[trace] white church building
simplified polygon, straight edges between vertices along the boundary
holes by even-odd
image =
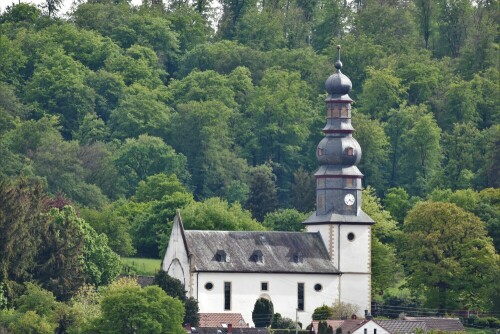
[[[361,148],[352,135],[354,130],[351,124],[351,100],[348,94],[352,86],[350,80],[341,73],[342,64],[339,59],[335,65],[337,71],[327,79],[325,86],[327,91],[325,137],[318,145],[316,153],[320,166],[315,174],[317,194],[316,211],[304,222],[305,232],[292,232],[204,231],[184,230],[180,214],[175,219],[167,250],[161,268],[184,283],[188,296],[198,299],[200,313],[241,313],[247,323],[252,324],[252,312],[257,298],[266,298],[273,302],[274,312],[292,319],[297,318],[305,326],[311,323],[312,315],[315,308],[340,302],[357,305],[357,315],[362,316],[366,310],[370,311],[371,297],[371,227],[374,221],[361,210],[362,191],[361,182],[362,174],[356,166],[361,157]]]

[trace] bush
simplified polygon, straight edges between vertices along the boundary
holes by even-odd
[[[483,318],[487,320],[490,328],[500,328],[500,319],[498,319],[494,317],[486,317],[488,318]]]
[[[474,323],[474,326],[477,327],[481,328],[485,328],[489,327],[489,323],[487,319],[488,318],[477,318]]]

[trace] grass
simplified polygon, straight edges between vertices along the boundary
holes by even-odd
[[[160,259],[141,258],[127,257],[121,257],[121,261],[123,265],[122,274],[133,274],[150,276],[154,276],[160,269],[161,263]]]
[[[495,329],[491,328],[479,328],[465,327],[466,331],[466,333],[471,334],[493,334],[495,333]]]

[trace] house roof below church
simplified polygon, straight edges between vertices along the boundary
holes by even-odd
[[[206,272],[250,272],[299,273],[334,274],[339,273],[333,265],[326,248],[319,233],[295,232],[268,232],[258,231],[252,232],[244,231],[208,231],[184,230],[189,255],[194,255],[195,271]],[[226,256],[222,258],[217,255],[224,251]]]

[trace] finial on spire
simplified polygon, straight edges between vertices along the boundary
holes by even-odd
[[[342,63],[340,59],[340,54],[341,46],[339,45],[337,45],[338,55],[338,59],[336,63],[335,62],[335,67],[338,71],[336,72],[340,72],[340,70],[342,67]]]

